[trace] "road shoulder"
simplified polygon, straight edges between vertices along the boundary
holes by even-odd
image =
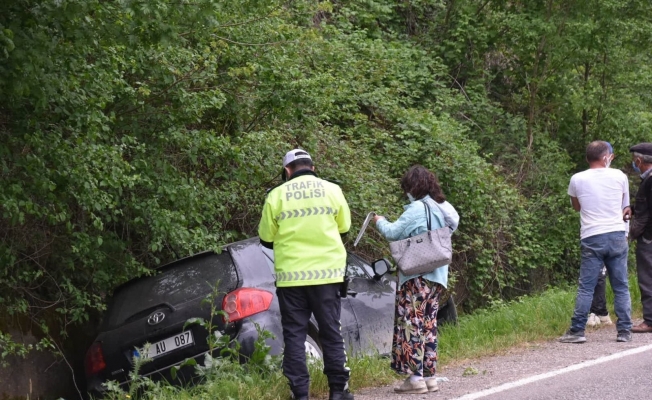
[[[538,343],[528,343],[511,349],[500,355],[456,362],[452,365],[441,368],[436,375],[444,377],[449,381],[439,383],[440,391],[421,395],[399,395],[392,392],[395,385],[359,390],[355,393],[356,400],[413,399],[452,399],[511,382],[571,366],[589,360],[593,360],[630,349],[652,344],[652,334],[634,334],[632,342],[624,343],[616,342],[616,330],[615,325],[586,330],[587,342],[582,344],[563,344],[555,340]],[[635,325],[641,321],[634,321]]]

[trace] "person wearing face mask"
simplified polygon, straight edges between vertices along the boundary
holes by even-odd
[[[606,299],[606,268],[604,265],[598,277],[598,282],[595,288],[589,316],[587,322],[587,326],[592,327],[600,325],[612,325],[613,323],[608,313]],[[609,150],[608,165],[612,164],[614,157],[614,151],[612,145],[608,142],[606,142]],[[626,236],[629,226],[629,221],[626,224]]]
[[[628,286],[627,259],[628,249],[625,220],[630,213],[629,202],[629,185],[626,175],[620,170],[608,168],[612,159],[607,142],[601,141],[593,141],[586,148],[586,158],[590,169],[574,174],[571,178],[568,190],[573,208],[580,213],[581,259],[578,290],[570,329],[558,340],[563,343],[585,343],[586,339],[584,332],[595,289],[603,264],[606,268],[615,297],[614,307],[617,318],[617,342],[631,342],[631,301]]]
[[[632,155],[632,166],[635,172],[640,175],[641,181],[639,188],[636,194],[630,230],[630,240],[636,240],[636,261],[638,281],[640,290],[644,321],[640,324],[633,327],[632,332],[637,333],[652,333],[652,219],[649,215],[652,211],[652,143],[641,143],[629,148]]]
[[[400,387],[395,388],[395,392],[403,394],[419,394],[437,391],[438,387],[435,377],[438,344],[437,337],[437,315],[440,295],[447,286],[448,276],[448,266],[443,266],[430,273],[405,277],[399,270],[399,282],[397,286],[395,320],[391,360],[391,368],[400,374],[409,375]],[[418,235],[427,231],[427,211],[429,207],[431,214],[431,230],[447,226],[455,231],[459,222],[459,216],[452,205],[446,201],[436,176],[423,166],[415,165],[406,172],[401,181],[401,188],[411,202],[397,221],[391,223],[382,216],[375,216],[374,221],[379,232],[389,241],[395,241]]]

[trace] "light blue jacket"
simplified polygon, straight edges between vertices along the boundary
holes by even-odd
[[[427,224],[425,206],[421,200],[416,200],[404,206],[405,210],[396,222],[391,223],[385,219],[378,220],[376,227],[381,234],[389,241],[395,241],[418,235],[427,231]],[[433,216],[431,219],[431,229],[434,230],[444,226],[444,217],[432,198],[428,195],[422,199],[427,201]],[[447,288],[448,276],[448,265],[436,269],[436,270],[430,273],[421,275],[425,279],[438,283]],[[405,276],[399,270],[399,285],[419,275]]]

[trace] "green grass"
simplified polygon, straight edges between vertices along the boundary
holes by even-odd
[[[576,294],[576,286],[563,289],[550,289],[536,296],[525,296],[515,301],[487,309],[479,310],[472,314],[461,316],[457,326],[442,326],[439,332],[439,364],[444,365],[459,360],[495,354],[510,348],[531,342],[548,340],[560,336],[570,325]],[[629,285],[632,304],[632,317],[639,317],[641,313],[640,292],[635,274],[630,274]],[[610,314],[615,315],[613,309],[613,293],[608,282],[606,296]]]
[[[351,370],[350,389],[354,391],[359,388],[380,386],[390,384],[398,379],[398,375],[389,368],[390,359],[377,356],[366,356],[364,357],[354,358],[350,359],[348,365]],[[322,372],[322,365],[315,364],[310,366],[311,380],[311,397],[323,396],[328,394],[328,384],[325,376]]]
[[[440,364],[446,364],[453,361],[494,354],[514,346],[529,342],[549,339],[560,335],[569,325],[575,297],[575,292],[557,289],[551,289],[538,296],[530,297],[524,297],[516,301],[488,309],[480,310],[473,314],[461,317],[457,326],[443,326],[439,333],[439,350]]]
[[[548,340],[559,336],[569,327],[577,289],[570,287],[566,289],[551,289],[539,295],[522,297],[518,300],[478,311],[470,315],[462,315],[457,326],[442,326],[439,332],[439,366],[445,365],[472,358],[500,353],[510,348],[533,342]],[[190,388],[175,388],[162,384],[149,384],[141,398],[162,400],[193,399],[224,399],[263,400],[289,399],[290,394],[287,383],[280,370],[262,373],[246,373],[214,378],[201,385]],[[353,391],[360,388],[385,385],[400,379],[389,367],[389,359],[376,356],[366,356],[348,361],[352,374],[350,385]],[[311,375],[311,397],[327,397],[328,385],[320,363],[316,362],[309,366]],[[640,293],[635,275],[630,275],[630,290],[634,315],[640,316]],[[607,300],[613,313],[613,292],[607,285]],[[115,396],[121,399],[125,396]]]

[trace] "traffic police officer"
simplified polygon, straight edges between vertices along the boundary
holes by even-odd
[[[305,346],[311,313],[315,316],[319,329],[319,336],[324,358],[324,373],[328,379],[331,400],[353,400],[353,395],[348,391],[349,370],[341,331],[340,316],[341,309],[340,288],[344,279],[346,260],[346,251],[341,238],[351,227],[350,210],[339,186],[316,177],[311,156],[305,150],[295,149],[286,154],[283,159],[283,175],[285,182],[271,190],[267,195],[259,227],[259,234],[262,246],[274,249],[277,295],[279,302],[284,339],[283,371],[288,380],[295,399],[309,399],[309,375],[306,363]]]

